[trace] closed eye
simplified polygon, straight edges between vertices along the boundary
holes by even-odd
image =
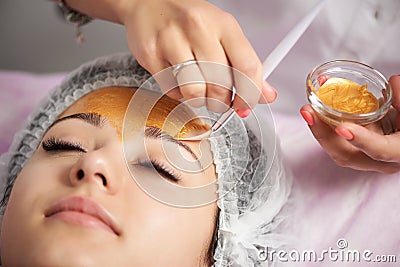
[[[74,142],[67,141],[53,137],[50,137],[42,141],[42,147],[45,151],[50,152],[63,152],[72,151],[83,152],[87,152],[87,151],[81,144]]]
[[[170,180],[170,181],[178,183],[181,179],[179,174],[178,174],[170,168],[166,166],[162,163],[156,160],[140,160],[135,164],[144,167],[153,169],[154,168],[159,174],[165,178]]]

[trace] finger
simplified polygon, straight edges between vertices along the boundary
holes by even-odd
[[[400,146],[400,132],[397,132],[390,135],[383,135],[376,132],[370,130],[362,126],[354,124],[348,123],[342,123],[337,127],[336,131],[340,134],[344,132],[348,133],[342,136],[346,139],[354,146],[367,155],[371,158],[377,161],[392,162],[400,163],[400,150],[398,149]]]
[[[260,97],[261,89],[263,85],[262,70],[262,65],[257,55],[251,45],[242,32],[236,20],[232,18],[229,22],[229,30],[224,31],[222,34],[221,43],[233,68],[237,70],[234,76],[234,83],[238,97],[236,97],[232,106],[236,109],[242,110],[254,107],[257,103]],[[270,92],[265,96],[268,101],[275,98],[275,92]],[[250,79],[244,78],[242,74]]]
[[[175,99],[179,99],[183,97],[180,93],[179,89],[172,90],[176,85],[176,80],[169,71],[162,71],[170,67],[170,63],[164,58],[162,47],[163,47],[162,42],[164,41],[153,37],[157,34],[149,30],[143,32],[144,36],[139,39],[134,39],[134,41],[130,41],[129,31],[127,31],[128,44],[130,49],[134,55],[139,64],[145,69],[152,75],[152,79],[155,79],[160,86],[163,91],[169,96]]]
[[[137,56],[136,59],[140,65],[148,71],[152,76],[150,79],[155,80],[160,87],[162,91],[172,98],[177,100],[183,98],[183,97],[179,89],[176,85],[177,83],[170,70],[168,71],[164,71],[170,67],[170,63],[162,59],[157,55],[162,53],[158,50],[147,48],[148,51],[141,53],[137,53],[141,56]],[[148,46],[151,47],[151,45]]]
[[[228,66],[228,62],[225,53],[218,40],[212,36],[209,38],[204,37],[200,38],[199,34],[191,37],[191,41],[196,59],[200,61],[199,66],[207,84],[206,95],[207,106],[209,110],[216,112],[224,112],[231,106],[232,98],[232,90],[233,80],[231,67]]]
[[[143,38],[139,40],[135,40],[134,42],[128,42],[129,47],[138,62],[143,68],[147,70],[158,83],[163,91],[166,92],[170,87],[172,77],[165,77],[165,72],[160,72],[170,66],[169,62],[165,61],[162,55],[162,51],[160,50],[156,39],[155,40],[151,34],[148,36],[143,36]],[[179,95],[176,95],[175,99],[179,99]],[[175,79],[173,79],[173,83],[175,83]],[[129,35],[126,37],[129,38]]]
[[[179,89],[186,103],[194,107],[200,107],[206,105],[206,84],[201,72],[197,63],[183,67],[178,73],[176,77],[179,87]]]
[[[248,76],[234,68],[233,67],[234,85],[236,90],[234,99],[232,107],[236,110],[241,111],[246,110],[250,111],[257,104],[259,100],[261,95],[261,91],[260,87],[253,82]]]
[[[392,104],[394,108],[398,111],[400,111],[400,75],[394,75],[390,77],[389,82],[391,86],[393,91]]]
[[[326,74],[324,74],[320,76],[319,75],[318,80],[319,86],[322,86],[330,77],[330,75]]]
[[[349,144],[352,144],[354,148],[353,153],[348,153],[348,156],[336,157],[335,162],[339,165],[345,167],[349,167],[358,170],[371,171],[375,171],[385,173],[394,173],[400,171],[400,165],[398,161],[389,161],[387,158],[385,159],[380,156],[383,151],[384,154],[385,148],[380,148],[372,146],[369,144],[374,144],[374,140],[367,140],[371,138],[370,136],[366,138],[361,135],[355,135],[352,131],[348,129],[347,125],[353,126],[366,133],[376,135],[382,137],[386,137],[381,134],[377,133],[382,131],[381,129],[373,131],[370,129],[374,129],[376,125],[372,125],[372,127],[365,127],[354,124],[344,124],[340,124],[336,129],[336,132],[349,142]],[[365,141],[361,140],[365,138]]]
[[[345,167],[357,170],[366,171],[372,171],[389,174],[394,173],[400,171],[400,164],[395,162],[388,162],[378,161],[373,159],[369,157],[365,154],[359,151],[354,153],[350,154],[349,153],[347,157],[343,157],[339,159],[333,159],[338,166]]]
[[[181,95],[185,99],[188,104],[194,107],[199,107],[206,104],[205,98],[206,87],[204,83],[204,79],[197,64],[190,64],[179,69],[176,74],[177,85],[179,85],[179,91]],[[159,34],[159,46],[161,47],[165,60],[172,66],[186,62],[189,60],[195,60],[190,45],[179,29],[172,27],[166,29]],[[177,95],[176,88],[167,94],[171,96],[172,94]]]
[[[357,153],[353,146],[348,143],[344,138],[335,133],[333,127],[320,120],[310,105],[305,105],[299,110],[302,116],[307,123],[313,135],[316,140],[330,157],[339,165],[342,166],[347,163],[349,157],[356,157]]]
[[[278,93],[275,88],[265,81],[263,81],[263,86],[261,89],[261,93],[262,93],[258,102],[260,104],[266,104],[271,103],[275,101],[278,95]],[[270,93],[272,92],[273,94]],[[270,98],[267,98],[268,97]]]
[[[389,82],[393,91],[392,104],[392,106],[397,110],[395,111],[400,112],[400,75],[394,75],[390,77]],[[400,130],[400,116],[397,114],[394,119],[396,127],[396,130]]]
[[[348,142],[336,133],[333,127],[320,120],[310,105],[304,105],[300,110],[302,117],[306,120],[313,135],[318,142],[321,146],[331,157],[335,158],[340,157],[341,154],[345,155],[346,154],[352,152],[353,148]]]
[[[144,32],[140,39],[134,39],[134,41],[131,40],[130,31],[127,31],[128,46],[132,53],[135,57],[139,64],[153,75],[160,71],[169,66],[168,62],[165,62],[162,55],[162,51],[159,49],[158,42],[156,38],[154,38],[154,33],[151,31]]]

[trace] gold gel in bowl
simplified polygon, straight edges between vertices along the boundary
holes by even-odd
[[[352,81],[346,79],[333,77],[335,78],[328,78],[326,82],[322,83],[319,89],[316,93],[318,97],[324,104],[329,106],[336,110],[348,113],[358,114],[374,112],[379,108],[379,101],[372,93],[368,92],[367,88],[367,84],[361,85]]]
[[[369,124],[379,120],[385,115],[391,106],[392,96],[392,91],[388,82],[384,76],[374,69],[364,64],[358,62],[345,60],[335,60],[323,64],[313,69],[307,77],[307,95],[309,102],[320,118],[329,124],[336,126],[341,122],[347,121],[363,125]]]

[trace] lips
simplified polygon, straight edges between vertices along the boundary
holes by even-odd
[[[120,235],[120,231],[115,222],[111,216],[105,209],[95,202],[87,198],[82,197],[78,196],[64,198],[58,201],[48,209],[45,213],[45,218],[59,219],[68,223],[79,225],[86,227],[91,227],[105,230],[113,233],[118,236]]]

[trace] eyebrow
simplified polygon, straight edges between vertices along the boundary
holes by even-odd
[[[177,144],[183,148],[190,153],[193,158],[197,161],[199,161],[198,157],[190,147],[186,144],[180,141],[175,139],[170,135],[163,131],[159,128],[153,126],[149,126],[145,128],[144,136],[148,138],[157,139],[164,141],[171,142]],[[70,115],[56,120],[48,129],[47,131],[55,125],[63,121],[70,119],[78,119],[83,121],[97,128],[102,128],[107,120],[106,118],[97,113],[78,113],[76,114]]]
[[[56,120],[49,128],[49,129],[58,123],[69,119],[79,119],[97,128],[102,128],[107,120],[107,119],[96,113],[77,113],[79,114],[75,114],[64,117]]]

